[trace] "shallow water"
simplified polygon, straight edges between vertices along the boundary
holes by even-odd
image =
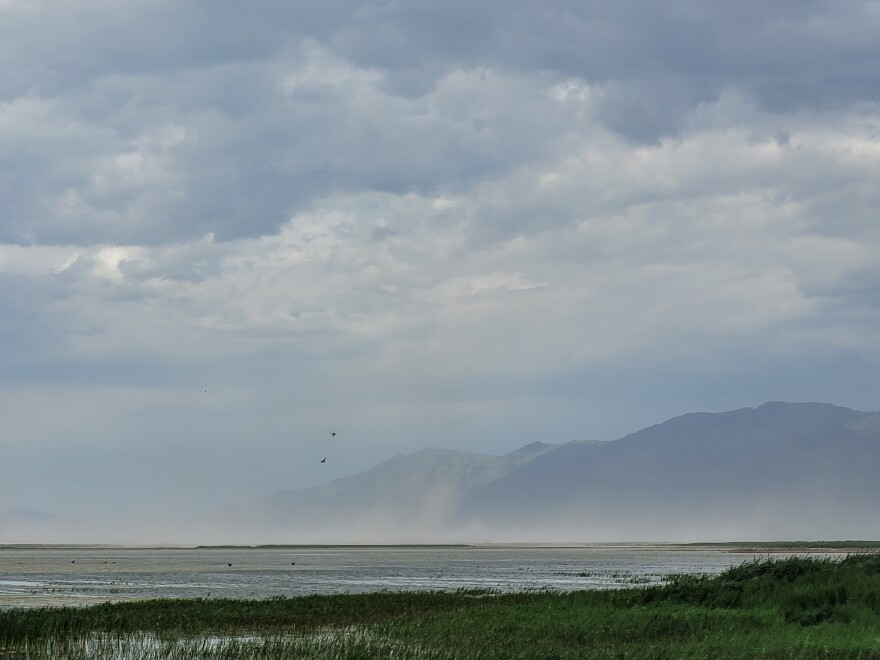
[[[336,547],[140,549],[136,548],[0,548],[0,607],[72,605],[149,598],[233,597],[254,598],[316,594],[373,592],[384,590],[448,590],[478,588],[506,591],[598,589],[658,583],[671,573],[718,573],[727,568],[765,555],[735,552],[722,548],[698,548],[675,546],[603,546],[577,547],[490,546],[446,547]]]

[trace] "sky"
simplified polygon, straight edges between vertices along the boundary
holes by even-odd
[[[880,410],[880,1],[599,1],[448,0],[295,2],[275,0],[0,0],[0,510],[23,506],[61,514],[128,520],[168,515],[189,516],[277,491],[317,485],[428,446],[502,455],[532,441],[610,440],[684,412],[733,410],[771,400],[828,402],[864,410]]]

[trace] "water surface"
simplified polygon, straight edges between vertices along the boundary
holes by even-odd
[[[604,545],[568,547],[496,546],[212,548],[70,548],[52,547],[0,549],[0,607],[63,605],[83,605],[97,602],[152,598],[226,597],[259,598],[313,594],[356,593],[389,590],[449,590],[476,588],[506,591],[600,589],[662,582],[666,575],[678,573],[716,574],[727,568],[765,555],[749,552],[731,552],[729,548],[671,546]],[[840,556],[840,553],[820,553],[824,556]]]

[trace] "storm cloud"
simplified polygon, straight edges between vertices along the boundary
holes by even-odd
[[[721,410],[775,400],[819,400],[875,411],[880,380],[880,222],[880,6],[875,2],[615,2],[335,2],[331,3],[2,0],[0,10],[0,408],[3,420],[0,507],[29,506],[67,513],[156,514],[171,503],[187,514],[280,489],[311,485],[429,445],[501,453],[535,440],[610,439],[687,410]],[[317,458],[335,450],[326,470],[318,472]],[[330,430],[340,431],[338,445],[325,448]]]

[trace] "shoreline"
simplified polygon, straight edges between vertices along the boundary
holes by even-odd
[[[678,542],[660,541],[580,542],[575,541],[519,542],[428,543],[387,543],[365,544],[360,543],[251,544],[128,544],[106,543],[0,543],[0,551],[43,550],[154,550],[158,551],[227,550],[350,549],[507,549],[524,548],[549,549],[584,548],[611,549],[616,548],[639,549],[662,548],[668,550],[685,550],[714,549],[748,553],[769,552],[860,552],[880,549],[880,541],[872,540],[810,541],[754,541],[722,541]]]

